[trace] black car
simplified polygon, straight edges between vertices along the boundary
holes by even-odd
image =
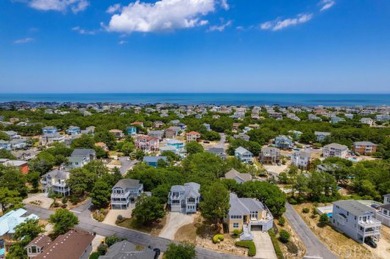
[[[367,237],[365,240],[365,243],[373,248],[377,248],[377,244],[376,243],[371,237]]]

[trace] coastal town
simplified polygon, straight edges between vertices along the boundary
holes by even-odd
[[[44,258],[48,259],[99,258],[243,258],[247,257],[276,259],[287,258],[390,258],[390,106],[359,106],[347,107],[262,105],[256,106],[150,104],[23,102],[7,102],[0,105],[0,258]]]

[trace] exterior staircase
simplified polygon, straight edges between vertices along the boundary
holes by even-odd
[[[243,231],[240,236],[240,240],[253,240],[253,234],[252,234],[248,225],[249,224],[244,224],[243,227]]]

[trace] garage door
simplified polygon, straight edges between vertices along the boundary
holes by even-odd
[[[253,231],[262,231],[262,226],[260,225],[258,226],[252,226],[251,229]]]

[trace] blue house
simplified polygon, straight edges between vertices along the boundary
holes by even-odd
[[[126,131],[128,135],[133,135],[137,134],[137,127],[135,126],[131,126],[127,128]]]
[[[11,143],[8,141],[0,140],[0,149],[11,150]]]
[[[143,162],[144,162],[148,165],[153,167],[157,167],[158,165],[158,161],[161,160],[165,160],[163,161],[168,162],[167,157],[163,156],[146,156],[143,158]]]
[[[294,144],[292,140],[286,136],[285,135],[281,135],[275,138],[275,145],[277,148],[284,149],[289,149],[293,148]]]
[[[81,134],[81,132],[80,127],[76,126],[71,126],[66,130],[67,134],[72,135],[76,135]]]
[[[58,131],[56,127],[52,126],[47,126],[46,128],[45,126],[42,130],[43,134],[54,134],[58,132],[56,131]]]

